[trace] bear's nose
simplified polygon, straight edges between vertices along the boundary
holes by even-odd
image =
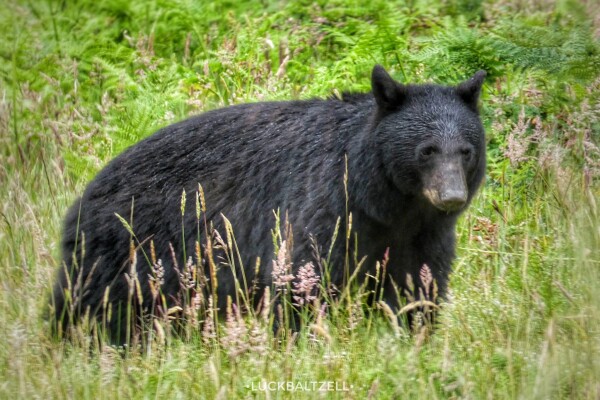
[[[467,199],[467,194],[465,191],[457,190],[449,190],[449,191],[442,192],[440,198],[442,206],[446,211],[454,211],[458,210],[463,207],[466,203]]]

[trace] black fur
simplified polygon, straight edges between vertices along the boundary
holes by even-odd
[[[182,189],[188,193],[188,199],[184,221],[187,255],[194,254],[197,226],[193,195],[201,183],[206,196],[207,216],[219,230],[222,226],[221,213],[232,222],[249,281],[253,279],[256,256],[263,260],[258,280],[262,286],[271,284],[273,209],[286,213],[294,231],[294,266],[312,259],[310,235],[325,249],[329,248],[336,220],[347,213],[343,180],[346,156],[348,160],[348,206],[353,218],[352,228],[358,235],[359,256],[367,256],[367,265],[371,266],[391,249],[385,299],[393,308],[399,305],[390,283],[392,279],[402,287],[409,273],[419,285],[418,272],[424,262],[428,264],[443,296],[446,289],[455,247],[455,223],[481,183],[485,168],[485,137],[477,111],[477,100],[485,74],[481,72],[457,87],[430,85],[402,85],[392,80],[382,67],[376,66],[373,72],[373,94],[346,95],[341,99],[271,102],[238,105],[208,112],[167,127],[128,149],[107,165],[88,186],[66,216],[62,249],[63,260],[50,302],[64,328],[68,323],[64,295],[68,275],[75,282],[72,258],[81,259],[82,232],[85,240],[81,280],[88,283],[72,317],[75,321],[88,309],[93,316],[101,308],[106,287],[110,285],[110,303],[123,305],[128,297],[128,285],[123,274],[129,271],[128,263],[130,235],[116,217],[115,212],[129,220],[133,202],[133,230],[148,254],[151,238],[166,269],[163,291],[168,300],[180,290],[178,275],[174,269],[168,243],[172,244],[180,261],[183,249],[180,204]],[[446,211],[435,207],[423,193],[425,176],[449,159],[458,160],[468,185],[468,201],[459,210]],[[337,239],[332,258],[332,282],[343,285],[344,239]],[[234,294],[233,277],[228,267],[219,270],[219,299]],[[148,282],[150,267],[138,251],[137,270],[145,300],[151,298]],[[124,340],[126,319],[114,317],[115,311],[108,330],[116,343]],[[437,163],[422,158],[418,150],[425,143],[433,143],[439,151],[435,156]],[[468,158],[456,156],[464,145],[473,150]]]

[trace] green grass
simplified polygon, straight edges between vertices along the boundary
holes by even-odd
[[[0,398],[314,398],[315,392],[251,391],[265,382],[331,381],[351,390],[320,393],[324,398],[392,398],[597,399],[600,394],[600,170],[600,41],[599,9],[593,1],[458,0],[369,1],[212,2],[95,0],[74,2],[25,0],[3,5],[0,12],[0,302]],[[396,331],[382,315],[326,316],[317,329],[303,332],[294,344],[254,346],[252,351],[235,356],[213,341],[206,346],[199,331],[184,339],[168,338],[168,345],[154,343],[142,354],[134,349],[124,353],[106,346],[88,345],[84,339],[61,343],[53,339],[41,314],[58,263],[62,217],[88,181],[116,153],[174,120],[219,106],[266,99],[310,98],[348,90],[369,90],[369,72],[376,62],[385,65],[401,82],[458,82],[480,68],[488,71],[482,112],[488,135],[488,170],[486,184],[459,225],[458,257],[451,283],[452,302],[444,307],[438,329],[431,337]]]

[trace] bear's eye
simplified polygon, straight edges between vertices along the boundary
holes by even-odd
[[[436,146],[432,145],[429,145],[422,148],[419,153],[421,157],[425,159],[430,157],[439,152],[439,150]]]
[[[471,157],[472,153],[472,149],[467,147],[466,148],[462,148],[460,151],[461,155],[466,159],[468,159]]]

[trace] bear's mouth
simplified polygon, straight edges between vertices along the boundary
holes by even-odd
[[[448,212],[455,212],[463,209],[466,205],[467,199],[466,192],[456,191],[449,191],[441,194],[438,190],[430,188],[423,188],[423,194],[425,198],[427,198],[432,205],[441,211]]]

